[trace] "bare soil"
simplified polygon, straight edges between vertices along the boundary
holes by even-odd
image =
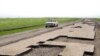
[[[37,47],[32,47],[32,50],[29,52],[19,55],[20,56],[56,56],[61,52],[62,52],[64,47],[59,47],[55,46],[57,47],[49,46],[41,46]]]

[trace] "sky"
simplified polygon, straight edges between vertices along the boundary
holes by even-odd
[[[100,17],[100,0],[0,0],[0,17]]]

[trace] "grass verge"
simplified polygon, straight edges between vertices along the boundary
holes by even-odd
[[[47,18],[13,18],[9,19],[11,18],[7,18],[5,19],[0,19],[0,36],[10,34],[21,32],[29,30],[33,30],[38,29],[44,27],[45,23],[47,20]],[[57,20],[61,23],[69,22],[78,20],[79,19],[67,18],[58,18]],[[24,26],[26,27],[21,27]],[[31,26],[30,27],[30,25],[31,25]],[[5,30],[6,29],[8,30]]]

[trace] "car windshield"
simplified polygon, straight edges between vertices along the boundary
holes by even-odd
[[[56,22],[56,20],[54,19],[48,19],[48,22]]]

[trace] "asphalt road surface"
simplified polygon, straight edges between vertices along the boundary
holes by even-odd
[[[94,40],[88,40],[82,39],[68,38],[66,40],[66,37],[61,37],[51,40],[48,41],[55,41],[68,42],[74,42],[85,43],[92,44],[96,47],[95,48],[94,54],[85,53],[84,56],[100,56],[100,22],[96,22],[95,20],[91,20],[95,23],[93,24],[97,27],[95,27],[96,35]],[[56,47],[58,46],[54,47],[56,46],[52,47],[44,46],[41,46],[37,47],[32,47],[32,50],[23,54],[19,55],[20,56],[57,56],[58,53],[59,55],[60,51],[61,53],[64,48],[65,47]],[[6,36],[2,36],[2,38],[0,38],[0,46],[1,46],[15,42],[18,40],[19,41],[23,40],[21,39],[32,37],[32,36],[37,34],[38,33],[46,31],[48,32],[48,29],[43,29],[39,30],[34,33],[34,31],[31,31],[23,32],[23,34],[17,34],[8,36],[10,37]],[[51,30],[50,28],[49,30]],[[44,31],[41,31],[42,30]]]

